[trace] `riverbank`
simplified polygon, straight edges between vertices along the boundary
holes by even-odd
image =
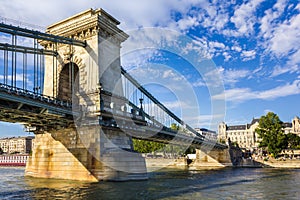
[[[166,158],[145,158],[146,164],[147,169],[151,171],[157,170],[163,168],[170,168],[185,169],[189,169],[193,170],[198,169],[210,169],[228,167],[232,166],[232,164],[230,163],[224,163],[222,164],[214,160],[210,159],[206,162],[202,162],[198,160],[194,159],[188,159],[183,157],[181,158],[174,159]]]
[[[196,160],[192,160],[185,158],[170,159],[168,158],[146,158],[146,165],[147,169],[151,169],[151,171],[163,168],[168,168],[191,169],[207,169],[216,168],[229,167],[233,165],[227,164],[225,165],[220,163],[214,162],[197,162]],[[280,160],[272,159],[272,158],[268,160],[259,159],[253,160],[255,159],[242,159],[238,166],[233,166],[235,167],[248,168],[263,168],[261,167],[268,168],[296,168],[294,169],[300,168],[300,160],[296,159],[290,160]]]
[[[269,160],[257,159],[255,161],[260,163],[265,167],[282,168],[300,168],[300,160],[296,159],[279,160],[271,158],[267,159]]]
[[[183,169],[188,168],[187,158],[178,158],[174,159],[170,158],[145,158],[146,166],[147,169],[151,171],[155,171],[160,169],[163,168],[178,168]]]

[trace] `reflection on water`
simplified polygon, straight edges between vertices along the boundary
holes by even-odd
[[[149,173],[149,180],[145,181],[117,182],[108,182],[90,183],[75,181],[47,179],[40,179],[24,177],[24,168],[0,168],[0,199],[120,199],[124,200],[129,199],[300,199],[300,193],[299,189],[300,183],[300,169],[265,169],[267,168],[255,169],[245,168],[236,169],[226,168],[228,169],[189,171],[187,170],[163,170]]]

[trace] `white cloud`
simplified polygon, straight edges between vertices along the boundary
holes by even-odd
[[[240,52],[242,51],[242,48],[239,46],[232,46],[231,49],[235,51]]]
[[[224,56],[225,60],[224,59],[225,62],[230,60],[232,57],[229,53],[225,51],[225,53],[224,51],[222,55]]]
[[[235,83],[239,81],[244,78],[246,78],[251,75],[251,72],[249,70],[241,69],[242,70],[228,69],[230,70],[225,70],[223,74],[223,78],[225,83],[229,83],[230,84]]]
[[[286,73],[294,73],[299,71],[300,58],[299,60],[300,53],[299,49],[300,43],[300,14],[297,15],[298,11],[293,15],[288,15],[285,13],[291,13],[296,11],[297,7],[285,0],[277,0],[273,7],[269,9],[264,12],[265,15],[261,18],[260,23],[261,23],[259,36],[263,38],[259,44],[265,49],[265,55],[270,55],[271,59],[284,59],[288,62],[282,62],[281,66],[276,66],[272,72],[271,77],[274,77]]]
[[[223,93],[213,96],[212,98],[217,100],[220,99],[224,99],[225,96],[226,101],[237,102],[243,102],[255,99],[269,100],[273,100],[282,97],[287,97],[285,96],[300,94],[300,80],[295,80],[294,82],[290,83],[280,86],[267,90],[263,91],[253,91],[249,88],[237,88],[226,90],[225,89],[225,93]]]
[[[233,89],[225,90],[225,93],[223,93],[213,96],[212,98],[216,100],[221,100],[225,99],[226,101],[241,102],[248,100],[254,99],[255,97],[256,96],[252,93],[250,88],[237,88]]]
[[[162,77],[163,79],[167,79],[175,81],[184,81],[184,77],[183,76],[178,74],[179,73],[175,73],[175,71],[171,69],[163,71]]]
[[[225,2],[225,1],[221,4],[217,3],[219,2],[214,2],[210,3],[206,2],[202,3],[200,7],[201,8],[198,13],[198,18],[201,23],[200,24],[211,32],[215,32],[216,31],[220,33],[221,34],[229,20],[228,7],[230,4],[230,2]]]
[[[283,86],[279,86],[275,88],[269,90],[263,91],[258,93],[258,97],[261,99],[268,100],[272,100],[281,97],[283,97],[296,94],[300,94],[300,80],[295,80],[293,83],[284,85]]]
[[[171,110],[177,109],[184,110],[182,109],[187,109],[191,108],[191,105],[187,104],[187,102],[179,101],[174,101],[170,102],[163,102],[163,103],[167,108]]]
[[[209,42],[209,47],[212,48],[225,49],[225,45],[223,43],[215,41],[211,41],[213,42]]]
[[[274,4],[273,8],[269,9],[265,11],[265,16],[261,18],[261,26],[260,24],[261,33],[265,39],[271,37],[273,31],[276,26],[276,24],[274,21],[280,17],[283,13],[287,3],[286,0],[278,0],[276,4]]]
[[[277,27],[274,30],[273,36],[270,40],[270,44],[269,49],[273,52],[278,56],[284,56],[289,54],[294,50],[298,50],[300,43],[300,14],[299,14],[281,24]]]
[[[199,79],[192,84],[194,88],[195,87],[206,87],[207,86],[205,82],[201,79]]]
[[[16,80],[17,87],[22,87],[23,85],[22,86],[23,81],[25,81],[27,85],[27,88],[26,89],[33,87],[33,81],[31,77],[27,73],[27,76],[23,75],[24,74],[17,74],[14,76],[15,82]],[[7,77],[6,77],[8,82],[10,82],[12,79],[12,75],[7,75]],[[2,75],[0,75],[0,81],[3,82],[4,78],[4,76]]]
[[[289,57],[289,61],[286,63],[291,66],[292,65],[298,65],[298,69],[299,68],[300,60],[300,49],[299,49]]]
[[[250,50],[248,51],[244,50],[243,52],[242,50],[241,57],[242,55],[242,60],[245,61],[251,60],[255,58],[256,56],[256,51],[254,50]]]
[[[0,42],[3,43],[11,43],[11,37],[12,36],[8,35],[1,34],[0,37]]]
[[[210,86],[218,87],[224,85],[229,85],[234,86],[234,84],[240,81],[245,78],[247,78],[253,73],[248,70],[244,69],[237,70],[235,69],[226,69],[222,67],[219,67],[214,70],[208,72],[203,76],[206,78],[207,82],[206,82],[201,79],[198,80],[194,83],[193,84],[194,87],[212,87]]]
[[[254,24],[255,24],[257,20],[255,15],[254,14],[257,8],[257,6],[264,0],[250,0],[248,2],[236,7],[236,9],[233,16],[230,19],[231,22],[234,23],[234,24],[237,29],[239,35],[248,35],[253,33],[254,28]]]
[[[205,37],[193,37],[196,39],[193,39],[192,43],[189,43],[181,50],[185,53],[189,53],[187,52],[193,51],[197,52],[198,56],[202,59],[212,59],[217,56],[222,55],[224,56],[226,61],[230,59],[231,57],[231,55],[226,51],[229,49],[224,43],[217,41],[210,41]]]
[[[4,17],[10,18],[27,22],[33,22],[39,25],[47,26],[62,19],[66,18],[90,8],[102,8],[122,22],[121,27],[128,30],[129,29],[140,27],[150,27],[159,25],[165,27],[171,27],[176,28],[176,26],[172,20],[171,12],[176,11],[182,14],[185,17],[190,8],[196,5],[201,5],[204,1],[187,0],[183,1],[179,0],[146,0],[142,1],[136,0],[125,2],[121,0],[108,1],[104,0],[93,1],[71,0],[63,0],[65,1],[57,0],[48,1],[32,0],[25,1],[11,0],[3,0],[1,3],[0,13]],[[44,12],[46,8],[47,12]],[[182,26],[186,23],[185,21]]]
[[[187,117],[186,120],[191,121],[193,122],[192,126],[196,128],[205,127],[215,130],[216,130],[218,125],[219,125],[219,122],[224,121],[225,113],[221,114],[201,114],[198,116],[191,117]]]
[[[295,65],[291,66],[293,65],[280,66],[276,65],[278,66],[275,66],[271,74],[271,77],[275,77],[282,74],[286,73],[290,73],[299,72],[299,66]]]
[[[178,26],[180,30],[186,30],[199,25],[199,22],[197,18],[196,17],[192,17],[188,16],[189,17],[181,19],[177,22],[178,24]]]

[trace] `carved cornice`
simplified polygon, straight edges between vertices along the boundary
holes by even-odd
[[[61,36],[73,38],[79,40],[85,40],[94,36],[98,34],[106,39],[109,38],[116,43],[120,44],[128,38],[128,35],[118,28],[117,26],[119,23],[118,21],[101,9],[97,9],[95,10],[91,9],[84,12],[78,14],[48,27],[46,31],[48,33]],[[46,46],[50,42],[42,42],[42,45]]]
[[[82,34],[82,33],[87,31],[91,29],[95,29],[98,25],[97,18],[97,16],[92,16],[89,18],[84,18],[79,21],[75,19],[73,20],[69,19],[68,23],[64,23],[60,24],[57,26],[52,26],[47,28],[46,32],[51,34],[58,35],[66,37],[68,37]]]
[[[100,29],[104,30],[109,34],[105,37],[113,37],[119,40],[120,42],[120,43],[125,41],[129,36],[124,32],[117,27],[118,26],[113,26],[109,20],[101,15],[98,16],[98,21]]]

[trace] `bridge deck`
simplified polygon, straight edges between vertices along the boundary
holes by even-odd
[[[51,97],[33,93],[28,91],[25,91],[19,88],[14,88],[0,83],[0,120],[7,122],[26,124],[41,130],[58,129],[63,128],[74,127],[75,123],[73,117],[80,117],[80,112],[76,112],[72,111],[72,103],[58,100]],[[214,141],[205,140],[201,137],[197,137],[197,136],[173,130],[160,124],[151,124],[144,120],[143,117],[126,112],[116,112],[107,107],[101,111],[97,111],[97,118],[100,117],[99,123],[103,128],[116,129],[120,129],[134,138],[141,139],[145,139],[152,141],[161,142],[165,143],[170,142],[173,144],[192,144],[196,146],[205,145],[210,146],[213,148],[227,148],[224,146],[220,145]],[[84,126],[84,122],[79,124]]]

